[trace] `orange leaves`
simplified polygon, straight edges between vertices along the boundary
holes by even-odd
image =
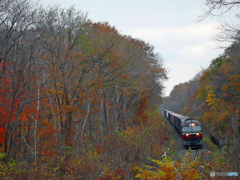
[[[96,144],[95,147],[97,154],[101,154],[103,151],[101,147],[101,144]]]
[[[73,105],[72,106],[68,105],[62,105],[62,107],[65,111],[69,113],[70,112],[76,112],[79,108],[77,106]]]
[[[143,122],[147,120],[147,113],[146,115],[147,107],[149,106],[148,102],[149,104],[149,98],[147,97],[142,97],[144,98],[140,99],[139,104],[139,108],[137,109],[137,113],[136,113],[138,118],[138,122],[142,123],[140,122],[144,121]]]
[[[109,23],[94,23],[90,22],[89,24],[93,29],[97,30],[97,32],[98,34],[107,33],[115,32],[116,31],[115,28],[111,27],[109,27],[111,26],[107,24]]]
[[[232,91],[232,89],[235,89],[238,95],[239,93],[240,95],[240,74],[239,67],[240,69],[240,64],[236,65],[236,61],[238,60],[232,59],[227,59],[226,63],[222,65],[221,71],[222,71],[227,78],[228,84],[227,82],[223,88],[223,90],[228,91]]]
[[[47,16],[40,21],[44,28],[39,27],[38,42],[34,54],[21,64],[19,59],[19,68],[13,73],[17,74],[16,78],[11,79],[11,66],[6,62],[0,64],[0,71],[5,68],[5,76],[1,79],[0,88],[0,142],[4,140],[5,130],[9,122],[9,131],[17,137],[16,133],[21,131],[23,138],[15,142],[15,136],[9,135],[9,141],[13,146],[13,155],[18,150],[27,155],[26,147],[33,150],[35,158],[37,166],[37,159],[45,163],[56,155],[64,155],[66,146],[81,151],[87,143],[93,143],[97,153],[91,155],[91,159],[108,151],[112,153],[114,147],[109,147],[107,143],[114,143],[114,136],[107,137],[109,132],[118,127],[119,129],[126,128],[136,119],[139,124],[148,120],[146,111],[149,106],[149,97],[161,93],[162,88],[159,82],[166,75],[158,57],[153,51],[153,47],[143,41],[119,34],[115,28],[107,23],[89,23],[82,14],[74,13],[74,7],[66,11],[58,7],[49,8],[44,14]],[[113,172],[106,170],[106,177],[123,178],[126,171],[118,167]],[[91,162],[86,169],[77,167],[87,172],[95,164]],[[137,141],[130,145],[137,146],[141,143],[140,138],[136,137]],[[129,136],[133,137],[134,133],[126,132]],[[24,50],[23,55],[30,53]],[[162,137],[161,141],[167,141]],[[139,155],[133,158],[139,159]],[[27,43],[32,44],[31,40]],[[12,96],[15,92],[16,97]]]
[[[239,69],[240,65],[238,60],[235,58],[236,52],[229,49],[228,56],[221,56],[213,60],[210,66],[204,73],[201,77],[200,80],[201,85],[200,86],[197,97],[204,99],[209,107],[206,107],[206,105],[200,106],[199,107],[206,112],[204,112],[203,120],[205,124],[205,126],[209,127],[209,131],[215,134],[218,138],[223,136],[223,132],[231,131],[231,129],[227,126],[230,122],[230,117],[233,110],[237,108],[237,103],[240,92],[240,73]]]
[[[83,58],[83,54],[80,52],[75,52],[74,54],[74,58],[77,58],[82,59]]]
[[[111,172],[112,171],[108,168],[110,167],[105,167],[103,172],[101,173],[103,174],[102,177],[97,178],[97,180],[117,180],[124,179],[125,175],[125,171],[121,169],[117,169]]]

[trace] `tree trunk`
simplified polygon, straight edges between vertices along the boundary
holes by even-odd
[[[80,142],[84,134],[86,123],[90,113],[91,109],[91,101],[90,99],[87,107],[87,113],[84,119],[84,120],[81,133],[80,140]]]

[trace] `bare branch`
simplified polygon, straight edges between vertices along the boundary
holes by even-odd
[[[203,15],[199,16],[199,22],[205,19],[210,16],[215,16],[219,17],[233,9],[234,7],[238,8],[240,4],[240,1],[238,0],[206,0],[206,5],[208,8]]]

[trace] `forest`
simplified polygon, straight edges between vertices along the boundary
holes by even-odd
[[[143,41],[121,34],[112,26],[107,23],[93,22],[89,19],[86,14],[72,7],[66,9],[56,6],[44,8],[30,0],[1,0],[0,5],[0,104],[0,176],[6,178],[29,179],[74,178],[81,178],[96,179],[111,162],[121,175],[123,163],[127,161],[131,170],[131,162],[137,164],[143,154],[150,153],[141,147],[145,142],[133,138],[141,138],[141,132],[147,130],[143,129],[144,123],[150,123],[147,119],[147,109],[150,105],[154,107],[161,102],[161,96],[163,88],[162,82],[167,78],[167,72],[163,65],[163,60],[161,56],[154,52],[154,47]],[[166,140],[167,130],[158,131],[160,127],[156,127],[154,136],[146,136],[145,140],[159,138],[162,132],[162,142]],[[155,140],[155,147],[160,143]],[[138,137],[133,135],[138,132]],[[154,145],[149,144],[146,148]],[[131,151],[137,151],[132,154]]]
[[[33,0],[0,0],[0,7],[0,175],[0,179],[97,179],[101,180],[120,179],[177,179],[180,175],[186,179],[208,178],[210,170],[220,171],[235,170],[231,168],[238,163],[236,156],[237,140],[237,132],[232,129],[229,117],[233,114],[237,114],[240,90],[240,67],[238,51],[240,44],[238,40],[226,49],[224,54],[213,60],[209,68],[204,69],[188,82],[175,86],[168,98],[162,98],[164,89],[163,82],[168,79],[168,71],[164,66],[164,61],[162,56],[154,51],[154,47],[146,42],[120,33],[117,29],[106,22],[92,22],[84,12],[77,10],[74,6],[67,9],[57,5],[44,8]],[[182,157],[182,161],[178,162],[171,159],[171,154],[174,154],[174,142],[172,133],[157,108],[163,103],[169,109],[201,120],[206,130],[214,137],[225,139],[225,154],[220,163],[217,156],[213,162],[192,161],[187,157]],[[167,159],[162,158],[163,153],[169,147],[173,147]],[[227,153],[227,147],[232,147],[231,153],[235,156],[231,157]]]

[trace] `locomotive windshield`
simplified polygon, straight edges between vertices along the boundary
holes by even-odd
[[[183,132],[197,132],[202,131],[202,127],[200,126],[183,126],[182,129]]]

